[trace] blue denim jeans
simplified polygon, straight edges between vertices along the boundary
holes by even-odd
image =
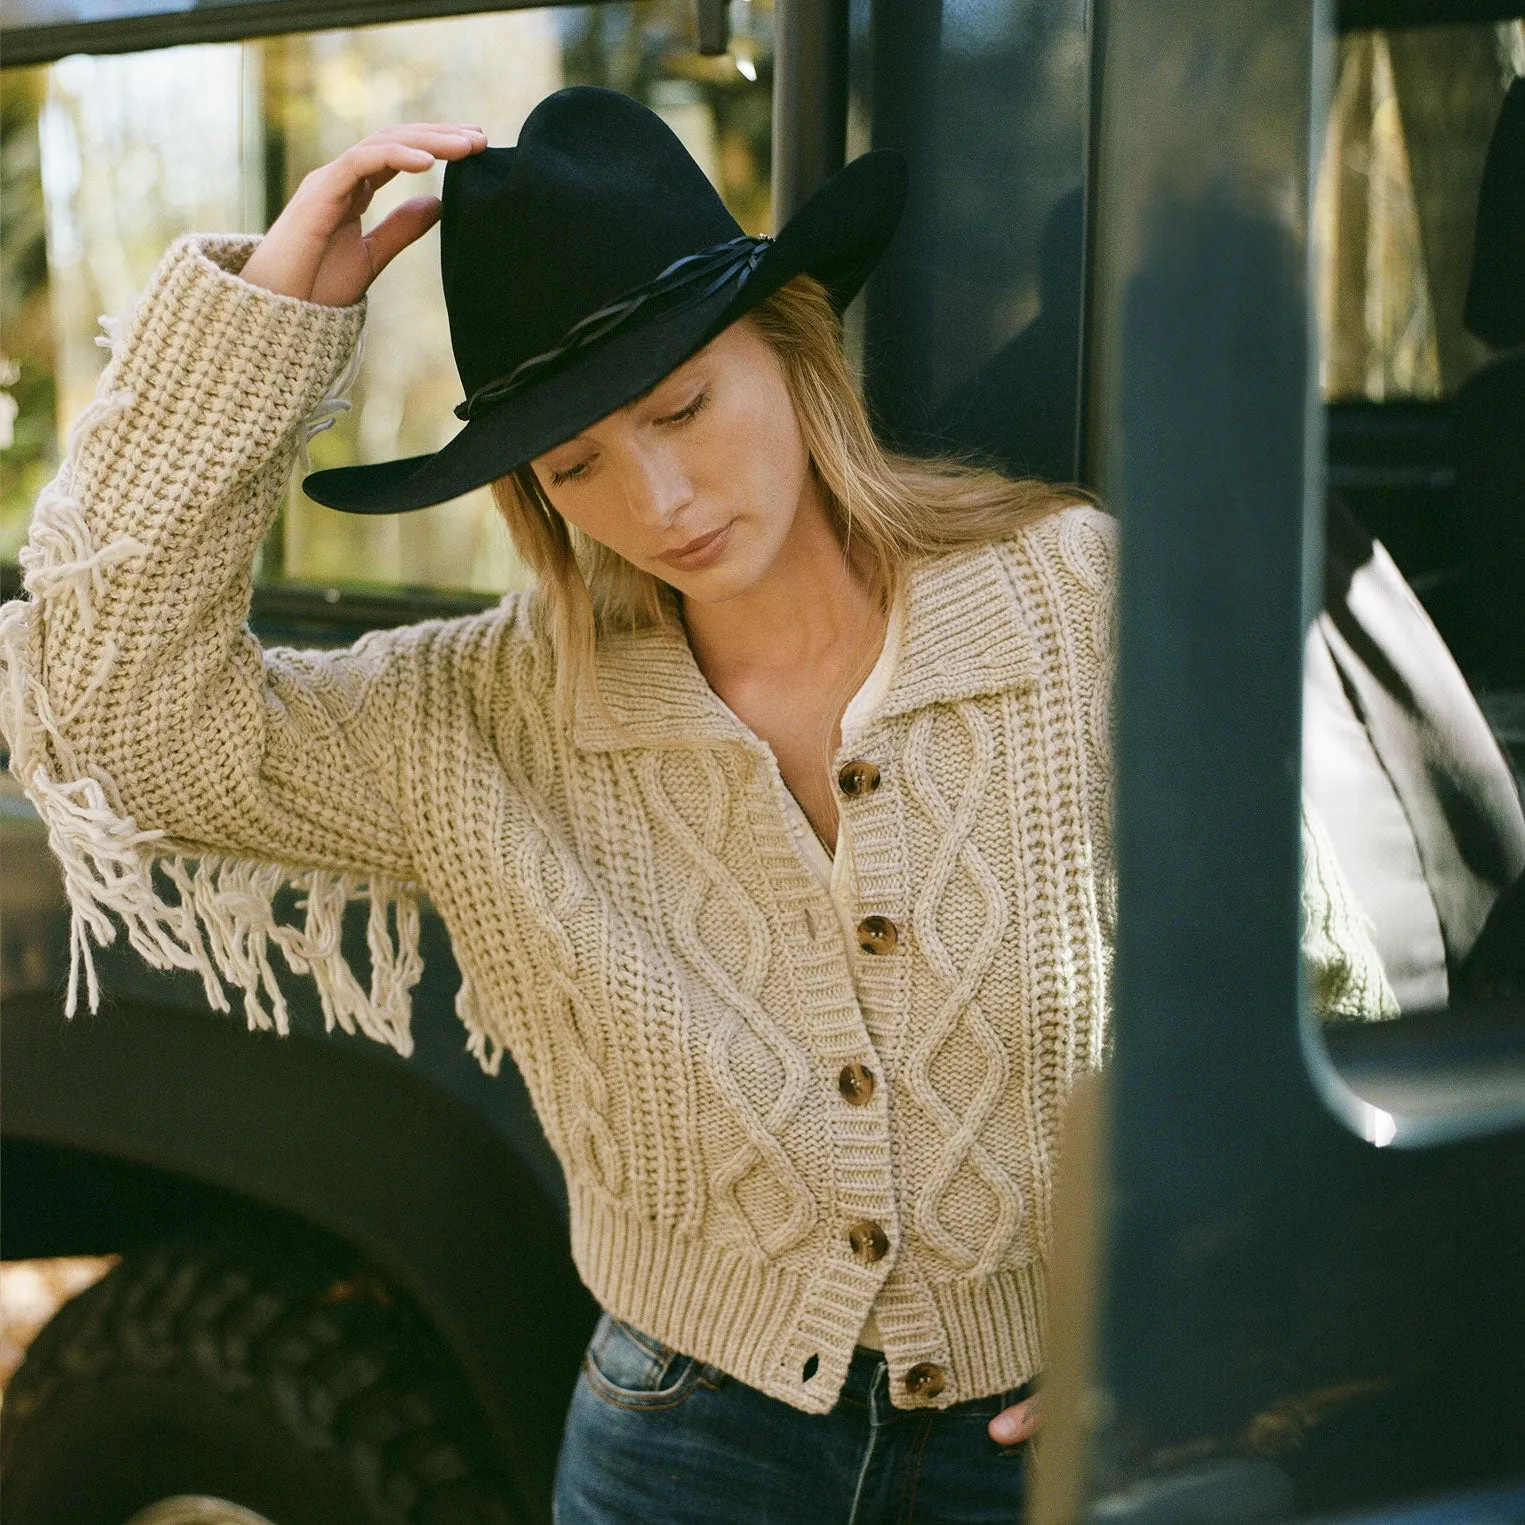
[[[828,1415],[808,1415],[694,1360],[606,1314],[593,1334],[569,1411],[556,1478],[555,1525],[912,1525],[1016,1525],[1024,1518],[1026,1446],[1002,1447],[990,1439],[985,1426],[995,1412],[1029,1394],[1030,1386],[940,1410],[900,1410],[890,1404],[885,1359],[875,1351],[857,1349],[838,1403]]]

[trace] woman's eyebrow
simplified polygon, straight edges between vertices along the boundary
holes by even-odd
[[[707,346],[661,378],[649,388],[622,406],[618,411],[627,414],[644,403],[663,387],[685,380],[692,380],[688,373],[697,367],[710,348]],[[543,452],[547,456],[576,445],[588,446],[593,443],[585,439],[582,432]]]
[[[702,349],[661,378],[644,392],[640,394],[622,407],[621,412],[629,412],[653,396],[657,391],[671,384],[675,385],[683,381],[694,379],[689,373],[697,369],[711,346],[707,345]]]

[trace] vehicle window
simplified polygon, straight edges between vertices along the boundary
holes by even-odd
[[[1305,877],[1326,920],[1325,965],[1309,969],[1313,1006],[1329,1019],[1328,1048],[1368,1107],[1363,1126],[1378,1143],[1440,1136],[1465,1113],[1517,1116],[1525,1111],[1525,505],[1525,214],[1525,24],[1501,24],[1354,32],[1343,36],[1315,203],[1322,380],[1329,429],[1323,606],[1308,635],[1304,688]]]
[[[108,16],[114,18],[145,15],[188,9],[185,0],[116,0],[108,5],[102,5],[99,0],[6,0],[2,15],[7,29],[58,26],[99,21]]]
[[[1466,326],[1463,316],[1484,158],[1509,83],[1525,71],[1525,35],[1518,20],[1494,25],[1350,31],[1342,35],[1315,199],[1315,234],[1323,255],[1317,307],[1322,335],[1320,378],[1325,399],[1433,398],[1453,394],[1470,373],[1489,358],[1490,350]]]
[[[268,225],[303,175],[366,133],[395,120],[477,120],[496,144],[511,143],[535,102],[566,83],[604,84],[640,97],[669,120],[749,232],[766,232],[770,221],[772,8],[766,0],[733,7],[732,52],[716,59],[697,55],[692,0],[502,12],[104,57],[75,55],[48,66],[8,70],[3,105],[3,346],[0,373],[0,559],[15,560],[37,491],[54,471],[69,424],[89,397],[103,361],[96,318],[126,311],[170,240],[186,231],[258,230]],[[310,443],[314,469],[435,451],[461,426],[451,410],[460,399],[438,280],[437,233],[398,258],[372,288],[363,358],[349,395],[353,406]],[[264,580],[499,591],[525,580],[485,489],[447,505],[399,517],[349,517],[310,503],[295,484],[261,557]],[[377,197],[377,212],[420,189],[420,177],[398,178]]]
[[[1079,479],[1079,394],[1089,49],[1088,8],[1071,0],[1028,6],[993,6],[982,0],[944,0],[939,6],[855,6],[849,127],[858,147],[891,146],[906,152],[911,160],[911,206],[894,246],[870,285],[863,308],[864,385],[877,425],[887,440],[915,452],[950,452],[988,461],[1011,474],[1067,483]]]

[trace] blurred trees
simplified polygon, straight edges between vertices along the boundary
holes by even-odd
[[[41,184],[38,115],[43,80],[31,71],[13,71],[0,98],[0,559],[13,560],[24,537],[29,506],[56,466],[55,389],[44,208]]]
[[[1521,23],[1353,32],[1341,36],[1337,74],[1315,204],[1315,233],[1323,257],[1319,293],[1326,397],[1436,397],[1452,393],[1489,352],[1463,329],[1462,313],[1470,271],[1476,204],[1483,162],[1508,82],[1525,68]]]
[[[95,386],[104,357],[95,344],[97,316],[127,309],[171,239],[184,232],[253,231],[266,227],[305,174],[363,135],[399,119],[478,121],[495,145],[512,144],[533,105],[564,83],[605,83],[644,100],[669,119],[749,231],[767,231],[770,219],[772,5],[766,0],[734,5],[732,54],[710,60],[696,55],[692,0],[641,0],[625,4],[504,12],[108,57],[73,56],[49,67],[8,71],[1,115],[0,441],[9,418],[13,442],[0,453],[0,557],[15,558],[36,493],[56,467],[61,438]],[[431,234],[384,271],[370,297],[363,360],[349,395],[352,408],[310,443],[313,468],[433,452],[460,427],[451,409],[460,398],[438,278],[437,234]],[[326,583],[372,583],[497,591],[527,580],[485,489],[447,505],[400,517],[346,517],[309,502],[295,483],[264,551],[262,576]],[[433,177],[400,177],[377,194],[375,216],[418,190]]]

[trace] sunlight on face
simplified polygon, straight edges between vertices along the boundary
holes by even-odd
[[[570,524],[697,602],[721,602],[747,590],[769,571],[795,528],[803,506],[807,513],[822,513],[797,419],[780,362],[749,320],[743,317],[640,398],[535,459],[531,465],[551,502]]]

